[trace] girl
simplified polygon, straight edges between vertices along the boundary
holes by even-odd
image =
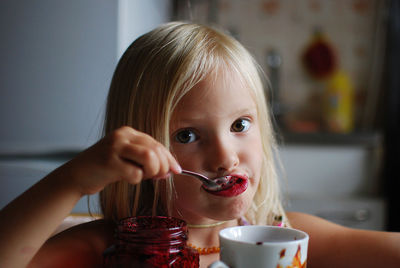
[[[218,259],[218,232],[223,228],[244,224],[281,224],[303,230],[310,235],[308,267],[377,267],[383,264],[394,267],[400,262],[400,236],[396,234],[348,229],[312,216],[296,213],[285,213],[280,202],[278,184],[273,161],[274,140],[261,79],[255,62],[243,46],[225,34],[205,26],[177,22],[163,25],[137,39],[127,50],[118,64],[111,84],[106,115],[104,138],[72,160],[51,173],[1,211],[1,262],[0,267],[95,267],[101,265],[103,251],[113,243],[112,239],[115,222],[122,218],[137,215],[169,215],[184,219],[189,225],[189,243],[196,248],[210,248],[209,253],[200,255],[201,268]],[[83,195],[99,192],[104,219],[76,226],[48,239],[51,234]],[[236,179],[236,183],[227,190],[216,193],[206,192],[196,179],[181,175],[181,167],[215,178],[229,175]]]

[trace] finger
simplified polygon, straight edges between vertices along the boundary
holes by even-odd
[[[154,149],[147,147],[149,146],[144,146],[140,144],[128,145],[124,146],[120,154],[123,160],[132,162],[132,164],[136,165],[142,168],[144,178],[151,178],[155,176],[159,173],[160,169],[160,160],[157,153]]]
[[[167,155],[169,166],[171,171],[176,174],[180,174],[182,171],[182,169],[180,165],[176,159],[169,150],[167,154]]]
[[[169,152],[163,145],[159,144],[157,145],[156,146],[155,151],[157,152],[160,162],[159,172],[157,175],[157,177],[164,177],[170,172],[171,168],[169,158]]]
[[[139,184],[144,178],[143,174],[144,176],[143,170],[142,168],[129,162],[130,161],[124,161],[126,162],[125,164],[121,170],[121,179],[128,182],[132,184]]]
[[[177,174],[180,174],[182,169],[181,168],[177,161],[166,147],[157,141],[149,135],[145,133],[140,132],[130,128],[126,130],[129,135],[129,143],[134,144],[142,145],[144,146],[148,146],[149,149],[154,151],[158,155],[159,165],[159,169],[158,174],[154,174],[154,176],[159,176],[164,177],[170,171]],[[137,161],[144,165],[141,160],[134,157],[131,160]],[[149,176],[154,173],[150,172],[145,168],[145,173]],[[153,172],[157,171],[152,169]]]
[[[158,174],[155,175],[155,177],[165,178],[170,176],[170,172],[177,174],[180,174],[182,169],[181,168],[177,161],[172,155],[170,151],[164,146],[156,141],[154,141],[153,147],[153,151],[157,154],[159,162],[159,166],[160,165]]]
[[[168,179],[171,175],[171,173],[169,172],[164,175],[162,176],[157,176],[151,179],[158,180],[163,180]]]

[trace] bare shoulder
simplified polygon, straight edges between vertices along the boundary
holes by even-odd
[[[113,223],[102,220],[96,220],[94,221],[78,225],[64,231],[50,238],[42,247],[31,263],[29,267],[97,267],[101,265],[102,259],[102,254],[106,248],[112,244],[112,240],[114,227]]]
[[[288,212],[287,214],[289,221],[293,228],[301,230],[309,234],[308,267],[380,267],[383,262],[389,267],[397,267],[400,260],[400,234],[381,231],[362,230],[345,227],[315,216],[307,214],[295,212]]]
[[[334,223],[313,215],[303,213],[295,212],[288,212],[287,215],[290,223],[293,228],[301,230],[305,232],[309,235],[310,239],[309,246],[313,253],[323,253],[324,250],[328,251],[332,248],[332,244],[336,245],[342,243],[340,240],[345,237],[350,231],[350,229],[340,225]]]
[[[340,225],[334,223],[313,215],[308,214],[299,212],[287,212],[287,216],[291,225],[296,229],[299,229],[304,231],[308,231],[312,233],[317,232],[330,232],[334,231],[338,232],[343,231],[348,231],[349,229]]]

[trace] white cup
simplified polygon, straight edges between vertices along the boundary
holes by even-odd
[[[220,261],[213,263],[210,267],[214,268],[218,267],[249,268],[253,267],[280,268],[294,267],[292,268],[306,267],[309,236],[304,232],[295,229],[271,226],[239,226],[227,228],[220,231],[219,235],[221,252],[220,253]]]

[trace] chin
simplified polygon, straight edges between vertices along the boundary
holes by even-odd
[[[246,214],[250,207],[252,202],[248,200],[247,200],[240,199],[236,200],[230,204],[228,206],[225,210],[224,213],[220,213],[220,218],[223,214],[224,218],[231,219],[236,219],[240,218],[244,215]]]

